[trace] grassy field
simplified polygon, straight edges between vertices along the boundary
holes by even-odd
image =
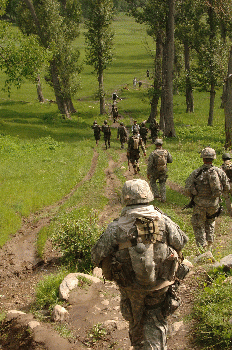
[[[77,113],[73,115],[72,120],[64,120],[57,110],[56,104],[50,103],[41,104],[37,101],[36,87],[27,80],[19,90],[13,89],[10,97],[2,91],[0,101],[0,181],[1,185],[0,224],[1,229],[0,246],[4,244],[11,234],[15,233],[20,227],[22,217],[43,207],[56,202],[71,190],[86,174],[90,168],[95,144],[91,127],[94,120],[101,124],[106,116],[99,116],[99,104],[95,96],[97,89],[97,80],[90,66],[86,66],[84,62],[84,30],[81,26],[80,38],[74,43],[80,48],[81,53],[80,57],[83,64],[83,69],[80,75],[80,88],[74,100]],[[114,59],[110,67],[105,71],[104,82],[106,94],[106,104],[110,115],[112,91],[116,91],[122,100],[118,102],[118,109],[123,118],[124,123],[129,126],[135,117],[139,122],[147,119],[151,110],[147,96],[147,89],[153,81],[146,77],[147,68],[152,74],[153,60],[147,48],[148,43],[150,50],[154,50],[153,40],[147,35],[145,26],[135,23],[133,19],[120,13],[115,19],[113,26],[115,33]],[[193,169],[201,165],[201,160],[198,152],[205,146],[212,146],[217,150],[218,158],[215,163],[220,166],[224,140],[224,116],[223,111],[220,107],[220,90],[216,96],[214,127],[207,127],[209,100],[209,94],[194,92],[195,112],[191,115],[185,113],[185,98],[182,94],[174,96],[174,116],[177,138],[165,140],[165,145],[173,155],[174,161],[170,168],[169,176],[171,180],[183,186],[186,178]],[[72,199],[66,203],[63,209],[64,213],[68,206],[91,210],[92,206],[100,211],[108,201],[102,194],[105,183],[104,169],[108,166],[108,159],[103,147],[98,147],[99,159],[95,174],[91,181],[76,192]],[[168,202],[164,205],[164,209],[176,217],[176,207],[186,203],[186,198],[168,189]],[[116,139],[116,129],[112,129],[112,146],[109,152],[116,160],[121,152],[119,143]],[[54,95],[51,89],[43,81],[43,90],[45,98],[49,100],[54,100]],[[141,88],[133,88],[133,77],[143,82]],[[185,219],[179,218],[180,224],[192,234],[190,228]],[[0,77],[1,86],[4,86],[4,76],[1,72]],[[123,180],[123,174],[117,169],[117,175]],[[142,175],[146,176],[145,162],[142,171]],[[148,155],[154,147],[149,144]]]

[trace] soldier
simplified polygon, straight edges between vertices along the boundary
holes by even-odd
[[[129,333],[131,344],[134,350],[146,350],[150,349],[167,350],[167,316],[174,312],[180,305],[180,299],[176,293],[178,286],[189,270],[187,266],[182,263],[183,259],[181,251],[188,239],[184,232],[168,217],[148,203],[154,199],[148,184],[145,180],[135,179],[125,182],[122,191],[122,203],[124,207],[119,218],[110,223],[105,231],[98,240],[92,249],[92,260],[95,265],[101,268],[106,279],[115,281],[119,287],[121,297],[120,306],[122,315],[129,323]]]
[[[204,252],[206,249],[210,250],[214,241],[215,221],[216,217],[220,215],[221,209],[220,202],[220,198],[222,194],[227,198],[229,195],[230,186],[228,178],[223,170],[212,165],[213,160],[216,159],[216,151],[208,146],[201,151],[201,158],[203,158],[203,165],[199,168],[193,171],[187,179],[185,187],[187,194],[192,198],[191,202],[193,203],[187,207],[193,207],[193,212],[191,222],[193,227],[196,243],[200,253]]]
[[[98,125],[96,121],[94,121],[92,127],[94,131],[94,136],[96,141],[96,145],[98,145],[98,141],[100,140],[101,129],[99,125]]]
[[[148,128],[146,128],[145,124],[143,121],[140,125],[140,135],[144,143],[144,144],[146,148],[147,136],[148,132]]]
[[[140,131],[140,126],[137,124],[137,120],[134,120],[134,124],[132,126],[132,130],[131,128],[132,134],[136,128],[139,134]]]
[[[110,142],[111,132],[109,124],[108,126],[107,120],[105,120],[103,125],[102,126],[102,131],[104,134],[104,139],[106,148],[107,150],[107,144],[110,149]]]
[[[132,165],[134,170],[134,174],[137,174],[140,170],[139,165],[140,151],[140,147],[141,147],[144,154],[144,156],[146,156],[146,152],[145,147],[143,143],[142,139],[139,134],[137,128],[134,128],[133,135],[132,137],[131,135],[128,141],[128,148],[127,152],[128,164],[128,166],[130,161]]]
[[[221,167],[221,168],[226,174],[229,180],[230,184],[230,195],[232,195],[232,164],[231,157],[230,153],[225,153],[222,155],[223,163]],[[232,215],[232,211],[230,197],[229,195],[226,199],[225,197],[225,202],[227,209],[228,212],[231,217]]]
[[[151,132],[151,135],[152,143],[154,143],[158,135],[159,128],[159,124],[158,124],[155,119],[150,125],[149,128]]]
[[[120,137],[121,149],[124,149],[124,144],[127,140],[127,132],[123,122],[121,122],[119,127],[118,128],[117,135],[117,139],[119,139]]]
[[[113,120],[114,124],[117,120],[118,118],[118,109],[113,103],[112,108],[112,112]]]
[[[152,191],[155,198],[159,198],[160,197],[162,202],[166,202],[166,181],[168,176],[167,173],[168,172],[167,163],[172,163],[172,157],[169,151],[166,150],[162,148],[163,140],[161,139],[156,139],[155,143],[156,147],[156,148],[150,155],[148,160],[147,175],[148,179],[149,179]],[[157,181],[159,182],[159,188],[158,190]]]

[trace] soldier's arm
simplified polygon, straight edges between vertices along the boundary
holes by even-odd
[[[182,231],[178,225],[172,221],[169,217],[165,216],[164,217],[166,227],[166,231],[168,235],[168,244],[174,248],[177,252],[180,252],[186,244],[187,243],[189,239],[186,234]]]
[[[167,151],[167,163],[172,163],[173,162],[172,155],[171,156],[170,152]]]
[[[195,176],[197,172],[197,170],[193,171],[187,179],[186,182],[185,187],[185,191],[186,195],[188,195],[190,197],[194,195],[194,196],[197,195],[197,192],[194,184],[195,180]]]
[[[118,226],[115,220],[111,223],[110,223],[105,231],[100,237],[93,247],[91,251],[91,255],[92,261],[96,266],[101,267],[101,263],[103,259],[107,257],[114,252],[117,246],[117,242],[116,238]]]

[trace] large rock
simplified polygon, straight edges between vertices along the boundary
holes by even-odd
[[[53,310],[51,316],[53,321],[56,322],[61,322],[67,320],[67,319],[69,315],[68,311],[63,307],[60,305],[56,305]]]
[[[226,256],[219,261],[221,262],[217,262],[212,266],[214,267],[218,267],[223,266],[227,269],[231,269],[232,267],[232,254],[231,254],[227,256]]]

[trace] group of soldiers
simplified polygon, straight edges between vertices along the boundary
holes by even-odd
[[[188,237],[175,222],[174,222],[158,208],[149,203],[159,197],[163,203],[166,199],[167,163],[172,163],[172,157],[169,151],[163,149],[163,139],[155,138],[155,150],[149,155],[147,170],[147,177],[150,183],[141,179],[135,179],[126,181],[122,189],[121,201],[124,206],[119,218],[110,223],[105,231],[92,248],[92,260],[95,265],[102,268],[103,274],[106,279],[114,281],[118,285],[121,296],[120,306],[122,315],[129,323],[129,333],[131,344],[134,350],[167,350],[167,317],[175,311],[180,305],[180,299],[177,293],[179,286],[189,271],[189,263],[183,257],[182,250],[188,241]],[[215,233],[215,221],[221,210],[221,196],[224,196],[227,209],[230,216],[232,216],[230,193],[232,196],[232,162],[230,152],[222,155],[223,163],[221,168],[214,166],[213,162],[216,157],[216,153],[214,149],[207,147],[201,151],[203,165],[191,173],[186,181],[185,190],[191,201],[186,207],[193,208],[191,221],[199,254],[211,250]],[[141,137],[143,125],[138,126],[135,120],[131,135],[128,140],[128,157],[134,168],[136,174],[139,170],[137,150],[141,148],[146,155],[146,144]]]

